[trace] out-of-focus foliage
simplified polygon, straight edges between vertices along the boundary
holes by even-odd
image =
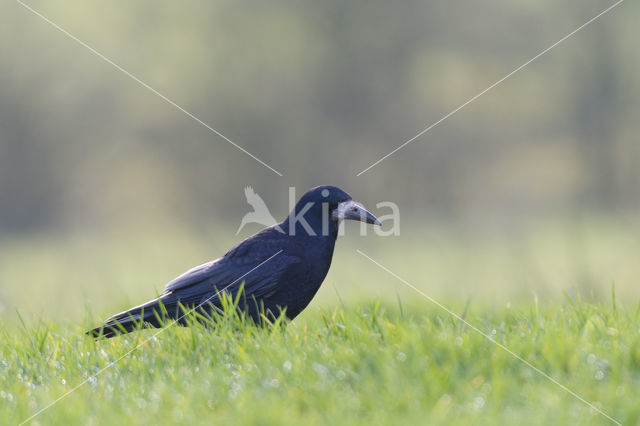
[[[562,298],[562,289],[600,297],[615,280],[621,295],[637,296],[638,208],[640,204],[640,146],[638,142],[640,107],[639,3],[623,3],[362,176],[356,174],[606,8],[611,2],[590,0],[442,1],[303,1],[97,2],[32,0],[29,5],[284,174],[279,177],[17,3],[0,3],[0,313],[17,321],[15,310],[79,318],[88,306],[105,315],[151,298],[167,281],[197,263],[214,258],[259,227],[254,224],[233,235],[248,208],[243,189],[251,184],[278,219],[287,214],[289,185],[299,191],[324,183],[341,186],[377,213],[375,202],[394,200],[401,210],[401,236],[392,238],[340,239],[334,265],[317,299],[337,304],[336,290],[345,298],[374,293],[395,298],[396,287],[353,249],[361,248],[413,283],[438,295],[503,302],[534,297]]]
[[[282,179],[189,118],[13,1],[1,3],[0,15],[0,233],[100,228],[159,221],[191,226],[234,218],[245,211],[242,186],[250,184],[284,215],[288,185],[305,188],[322,183],[338,184],[365,201],[393,200],[415,215],[441,216],[474,224],[501,223],[545,215],[565,215],[589,209],[615,213],[639,206],[640,154],[638,140],[640,56],[637,52],[639,5],[630,1],[621,5],[360,178],[355,174],[610,5],[606,1],[504,1],[476,2],[456,0],[444,2],[329,1],[279,2],[133,2],[31,1],[31,6],[280,171]]]

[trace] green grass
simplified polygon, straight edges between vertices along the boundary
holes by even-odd
[[[374,299],[394,301],[398,293],[407,301],[416,294],[355,251],[360,250],[434,298],[463,303],[469,296],[476,302],[500,306],[530,302],[535,294],[543,304],[563,301],[563,290],[574,296],[579,293],[591,300],[608,299],[612,281],[621,300],[637,302],[640,298],[640,264],[637,260],[640,240],[630,229],[640,229],[640,221],[628,221],[601,218],[568,223],[553,222],[523,227],[506,235],[498,233],[475,234],[437,225],[425,225],[408,219],[403,221],[401,237],[355,236],[359,226],[347,226],[347,235],[339,238],[329,274],[309,308],[339,306],[336,291],[347,304]],[[151,226],[147,229],[125,229],[109,232],[0,236],[0,320],[14,326],[19,324],[15,311],[28,315],[37,313],[40,317],[57,321],[80,322],[89,310],[99,317],[105,317],[148,300],[161,291],[166,283],[191,267],[218,257],[256,229],[247,229],[244,235],[234,236],[237,224],[194,231],[172,226]]]
[[[354,251],[360,249],[467,320],[622,423],[640,424],[637,391],[640,387],[640,338],[638,238],[623,224],[597,220],[569,226],[536,227],[508,236],[472,236],[436,227],[412,228],[399,239],[345,236],[338,242],[332,268],[319,292],[305,312],[283,329],[257,329],[231,321],[212,328],[170,328],[34,419],[41,424],[280,424],[284,423],[429,424],[610,424],[613,423],[410,289]],[[217,257],[241,238],[216,229],[195,233],[170,228],[146,233],[121,231],[111,234],[80,234],[3,238],[0,242],[0,424],[14,424],[24,420],[151,336],[150,330],[106,341],[94,342],[82,333],[109,315],[153,298],[165,283],[193,265]],[[610,293],[613,280],[618,294],[615,308]]]
[[[213,327],[169,328],[34,419],[41,424],[423,424],[614,424],[436,306],[417,298],[409,306],[350,303],[334,310],[316,310],[284,327],[257,328],[228,317]],[[622,423],[639,424],[640,418],[637,391],[640,387],[640,313],[611,304],[597,305],[567,299],[563,304],[485,309],[472,303],[469,310],[460,309],[467,320]],[[151,329],[97,343],[83,334],[82,326],[27,320],[22,328],[5,327],[0,330],[0,424],[14,424],[20,422],[153,335]],[[87,318],[85,326],[94,325]]]

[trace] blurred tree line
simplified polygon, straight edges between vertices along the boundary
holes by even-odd
[[[639,4],[627,1],[359,178],[360,171],[607,7],[612,2],[575,0],[560,3],[547,0],[436,1],[273,1],[127,2],[33,1],[28,4],[284,174],[277,176],[16,3],[4,2],[0,9],[0,233],[97,228],[164,220],[183,226],[201,226],[211,221],[237,218],[247,210],[242,187],[252,185],[280,217],[286,213],[288,185],[303,189],[323,183],[338,184],[365,202],[396,201],[407,213],[474,222],[501,221],[540,215],[565,215],[588,211],[622,212],[636,209],[640,201],[640,145],[637,140],[640,99]]]

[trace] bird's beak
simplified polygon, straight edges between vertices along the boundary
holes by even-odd
[[[335,209],[334,214],[338,219],[355,220],[365,222],[370,224],[381,225],[381,223],[375,216],[360,205],[352,200],[348,200],[339,204],[337,208]]]

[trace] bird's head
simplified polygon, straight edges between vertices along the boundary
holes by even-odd
[[[296,228],[302,225],[309,234],[309,230],[304,226],[304,222],[308,223],[314,234],[326,234],[326,231],[336,229],[340,221],[345,220],[355,220],[377,225],[381,225],[380,221],[371,213],[354,201],[350,195],[341,189],[334,186],[325,185],[313,188],[306,192],[299,200],[296,204],[287,221],[296,220]],[[318,226],[322,226],[322,231],[318,233]]]

